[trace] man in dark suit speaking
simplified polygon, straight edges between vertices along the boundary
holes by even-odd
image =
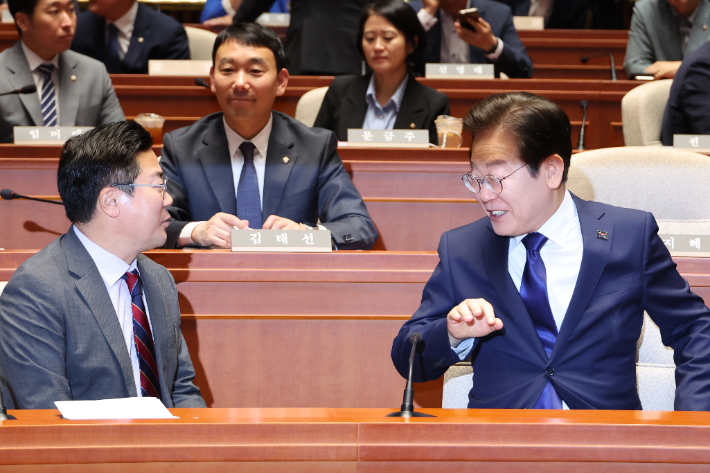
[[[490,96],[471,110],[466,118],[464,128],[473,135],[470,173],[463,178],[489,216],[443,234],[439,248],[440,262],[425,287],[420,308],[402,328],[393,345],[392,358],[400,374],[407,376],[411,332],[421,332],[424,347],[415,359],[415,381],[435,380],[451,365],[470,356],[475,375],[468,406],[474,408],[641,409],[636,382],[636,350],[645,310],[659,327],[664,344],[676,350],[676,410],[709,410],[710,404],[707,388],[710,381],[710,311],[682,278],[658,234],[657,224],[650,213],[581,200],[564,188],[572,150],[569,119],[561,108],[541,97],[521,92]]]
[[[371,249],[378,235],[362,199],[345,170],[337,151],[337,139],[331,131],[308,127],[281,113],[272,111],[275,98],[285,92],[289,74],[284,67],[285,55],[279,39],[270,29],[254,23],[243,23],[228,27],[219,34],[215,42],[211,75],[211,87],[223,111],[203,118],[190,126],[165,135],[161,164],[169,180],[169,191],[174,200],[169,210],[175,219],[168,229],[168,247],[192,245],[230,247],[232,228],[295,229],[315,228],[319,220],[329,231],[338,249]]]
[[[24,409],[52,409],[59,400],[92,400],[134,397],[158,397],[166,407],[206,407],[198,389],[193,382],[195,374],[187,346],[181,332],[177,289],[169,271],[139,253],[164,245],[169,217],[166,208],[171,202],[157,158],[151,149],[152,138],[139,124],[124,121],[103,126],[71,139],[64,146],[58,169],[58,187],[69,219],[73,224],[68,232],[22,264],[10,279],[0,298],[0,374],[4,399],[8,407]]]

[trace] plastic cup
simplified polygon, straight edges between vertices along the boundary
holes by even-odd
[[[463,120],[459,118],[441,115],[434,121],[437,129],[438,143],[439,146],[445,148],[459,148],[462,144],[463,141],[462,136]]]
[[[135,121],[145,128],[150,134],[153,140],[154,144],[162,144],[163,132],[163,128],[165,120],[162,116],[152,113],[142,113],[135,117]]]

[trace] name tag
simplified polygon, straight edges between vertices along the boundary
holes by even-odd
[[[687,150],[699,152],[710,152],[710,135],[689,135],[677,134],[673,136],[673,148],[676,149]]]
[[[332,252],[331,235],[330,230],[247,230],[233,229],[231,233],[232,251],[237,252]]]
[[[495,77],[494,72],[494,66],[491,64],[465,64],[427,63],[425,66],[425,77],[428,79],[492,79]]]
[[[683,235],[659,234],[659,236],[673,256],[699,256],[710,257],[710,235]]]
[[[256,22],[265,26],[275,27],[280,26],[290,26],[290,14],[284,13],[262,13],[256,20]]]
[[[544,17],[538,16],[513,16],[513,24],[516,30],[520,31],[523,30],[527,30],[540,31],[544,30]]]
[[[93,128],[94,127],[68,127],[64,126],[54,127],[38,127],[16,126],[13,128],[14,144],[31,145],[61,145],[70,138],[81,134]]]
[[[212,60],[148,60],[148,74],[152,76],[185,76],[204,77],[209,75],[212,64]]]
[[[9,10],[2,10],[0,13],[0,23],[14,23],[14,20]]]
[[[398,147],[429,148],[429,130],[376,130],[354,129],[348,129],[348,142],[350,147]]]

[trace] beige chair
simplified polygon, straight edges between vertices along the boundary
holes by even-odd
[[[312,127],[316,119],[327,91],[329,87],[322,87],[311,90],[305,93],[298,101],[295,114],[295,118],[306,125]]]
[[[672,83],[670,79],[645,83],[629,91],[622,99],[622,118],[624,139],[626,146],[660,145],[662,122]]]
[[[212,51],[217,34],[210,31],[199,28],[186,26],[185,29],[188,39],[191,60],[212,60]]]

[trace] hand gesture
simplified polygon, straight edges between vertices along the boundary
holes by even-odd
[[[274,215],[270,215],[264,223],[263,225],[263,229],[282,230],[307,230],[310,229],[305,226],[288,219],[284,218]]]
[[[479,48],[486,52],[490,50],[496,45],[498,41],[497,37],[493,35],[491,27],[483,18],[479,18],[478,21],[469,18],[465,19],[474,27],[476,31],[472,31],[466,28],[462,27],[458,21],[454,22],[455,27],[458,35],[462,40],[468,44]]]
[[[645,69],[644,73],[651,75],[653,75],[655,80],[664,79],[673,79],[677,71],[681,64],[681,61],[656,61]]]
[[[222,248],[231,248],[231,230],[235,228],[242,229],[248,229],[248,220],[241,220],[235,216],[230,214],[220,212],[216,214],[206,222],[203,222],[196,226],[192,233],[191,237],[194,243],[203,246],[209,247],[214,246]]]
[[[483,337],[503,328],[503,322],[498,318],[496,318],[493,308],[490,303],[483,299],[467,299],[452,309],[447,316],[447,325],[449,334],[456,339],[476,338]]]

